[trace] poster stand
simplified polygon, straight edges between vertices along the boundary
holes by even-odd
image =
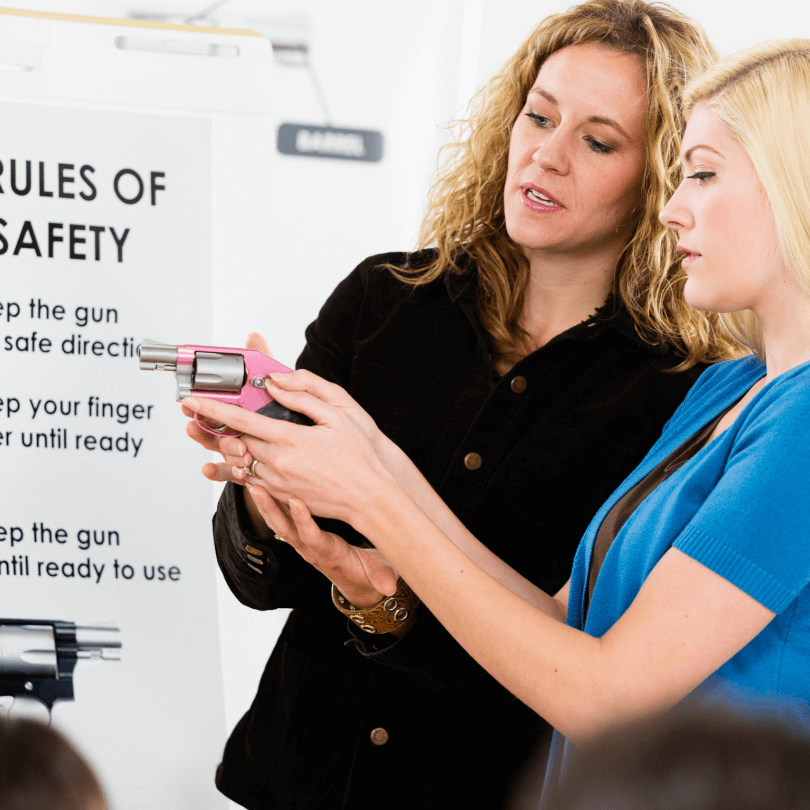
[[[199,482],[199,451],[184,436],[178,407],[164,379],[138,373],[137,344],[146,334],[171,343],[213,342],[214,292],[238,267],[264,261],[260,224],[267,214],[270,180],[265,145],[273,139],[267,85],[273,61],[268,40],[251,32],[0,9],[0,116],[4,122],[0,161],[0,447],[7,474],[0,495],[0,672],[0,691],[13,692],[11,671],[20,683],[60,678],[56,642],[73,628],[103,627],[120,643],[120,657],[87,647],[71,672],[73,690],[53,705],[53,724],[72,738],[100,772],[112,805],[120,810],[149,807],[220,808],[226,805],[212,783],[225,735],[214,560],[210,539],[211,492]],[[24,695],[0,695],[0,713],[23,712]]]

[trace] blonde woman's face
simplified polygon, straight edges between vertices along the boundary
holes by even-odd
[[[545,60],[512,131],[504,199],[507,232],[529,257],[556,254],[614,260],[625,247],[633,231],[645,164],[645,114],[647,93],[644,66],[639,58],[593,42],[564,47]]]
[[[744,148],[709,107],[703,102],[696,104],[689,118],[682,145],[683,181],[659,216],[663,224],[674,229],[678,235],[678,249],[683,255],[683,268],[688,277],[684,290],[685,300],[696,309],[726,312],[753,309],[760,312],[773,291],[782,285],[775,282],[788,280],[774,220],[766,193]]]

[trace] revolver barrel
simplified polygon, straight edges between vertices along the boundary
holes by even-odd
[[[76,657],[82,659],[120,660],[122,643],[120,638],[121,634],[118,627],[110,625],[101,625],[89,626],[77,625],[75,629],[76,641]]]
[[[144,340],[138,348],[141,370],[159,370],[176,371],[178,359],[178,347],[175,345],[163,344],[152,341]]]

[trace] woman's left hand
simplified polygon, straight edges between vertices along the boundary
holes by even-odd
[[[398,575],[377,549],[354,547],[336,534],[325,532],[316,524],[304,503],[296,499],[289,500],[289,514],[262,486],[249,486],[251,496],[268,525],[273,527],[277,537],[290,545],[311,565],[326,576],[351,603],[360,608],[371,606],[387,595],[395,594],[397,586]]]
[[[260,484],[278,500],[286,502],[292,497],[301,498],[314,514],[341,519],[351,523],[363,494],[373,490],[377,482],[391,480],[363,429],[342,409],[324,402],[307,392],[283,390],[268,380],[266,389],[281,405],[305,414],[314,420],[314,426],[303,426],[262,416],[241,408],[205,398],[186,398],[182,404],[192,412],[224,424],[243,434],[239,439],[249,451],[232,470],[235,478],[245,480],[247,466],[255,458],[254,479],[246,482]]]

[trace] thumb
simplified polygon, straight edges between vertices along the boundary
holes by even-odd
[[[369,573],[369,580],[372,586],[379,592],[385,595],[392,595],[396,592],[398,578],[393,569],[386,565],[384,565]]]
[[[273,381],[268,374],[266,389],[269,394],[283,406],[297,412],[302,413],[310,418],[319,425],[326,423],[332,415],[338,413],[337,409],[306,392],[285,390]]]
[[[232,482],[241,485],[245,483],[240,480],[236,480],[233,475],[231,465],[223,463],[216,463],[210,462],[203,465],[201,469],[202,474],[208,479],[215,482]]]
[[[258,350],[271,357],[273,356],[267,343],[260,333],[250,333],[246,341],[246,348],[254,349]]]

